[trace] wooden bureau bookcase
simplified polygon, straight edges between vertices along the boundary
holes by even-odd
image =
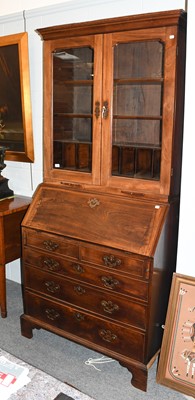
[[[43,40],[44,56],[44,181],[37,189],[30,207],[22,223],[23,249],[23,281],[24,313],[21,317],[21,334],[31,339],[33,328],[43,328],[95,350],[117,360],[132,373],[132,385],[146,392],[148,370],[160,350],[171,280],[176,262],[182,144],[186,14],[180,10],[170,11],[43,28],[36,30]]]

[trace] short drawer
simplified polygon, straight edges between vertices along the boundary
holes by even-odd
[[[76,260],[75,261],[64,258],[54,254],[49,254],[45,252],[33,249],[25,246],[23,254],[23,263],[40,268],[42,270],[55,273],[55,275],[60,275],[85,282],[110,291],[134,297],[148,302],[148,287],[149,285],[147,281],[139,280],[117,272],[116,270],[111,270],[103,266],[99,267]]]
[[[150,260],[139,257],[135,257],[131,255],[125,255],[125,252],[117,251],[113,249],[109,250],[107,248],[101,247],[85,246],[81,246],[80,259],[84,261],[109,268],[110,270],[123,271],[133,276],[147,279],[149,278]]]
[[[57,328],[58,329],[62,330],[62,335],[69,338],[68,334],[72,334],[69,337],[74,338],[83,343],[83,338],[87,344],[90,348],[90,343],[98,345],[100,350],[105,348],[114,352],[115,354],[124,355],[138,361],[143,362],[144,360],[144,356],[145,334],[133,328],[121,326],[120,324],[116,324],[85,312],[78,308],[60,304],[56,302],[28,292],[25,292],[25,314],[29,315],[37,320],[37,324],[42,323],[44,328],[47,329],[52,330],[52,326],[55,333]]]
[[[47,251],[52,254],[58,254],[62,255],[66,254],[67,257],[76,258],[80,257],[79,256],[79,246],[76,242],[66,239],[65,239],[61,236],[54,235],[50,234],[46,234],[45,232],[33,230],[25,230],[27,229],[23,230],[23,240],[24,246],[29,246],[38,248]]]
[[[89,311],[103,316],[107,318],[113,319],[142,329],[146,329],[147,317],[147,309],[146,305],[134,302],[133,300],[127,297],[113,294],[103,290],[98,289],[90,285],[87,285],[79,281],[73,281],[68,279],[56,277],[52,274],[47,273],[30,267],[25,267],[25,287],[45,295],[53,297],[59,300],[82,308]]]

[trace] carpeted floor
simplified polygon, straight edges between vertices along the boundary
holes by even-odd
[[[94,400],[94,399],[70,386],[62,382],[40,370],[17,358],[4,350],[0,349],[1,367],[2,365],[2,358],[7,360],[12,363],[27,368],[27,375],[30,380],[20,387],[17,388],[16,392],[12,393],[9,397],[10,400],[75,400]],[[0,399],[5,398],[5,392],[7,388],[8,392],[11,387],[6,388],[0,383]],[[14,368],[13,373],[14,375]]]
[[[8,317],[5,319],[0,319],[1,348],[32,365],[88,395],[92,397],[96,400],[154,400],[158,399],[165,400],[187,400],[184,395],[157,384],[155,379],[156,375],[156,362],[149,371],[148,389],[146,393],[136,389],[130,384],[131,376],[128,370],[121,366],[117,361],[95,364],[98,369],[89,363],[84,363],[90,359],[100,359],[102,355],[44,330],[34,330],[33,339],[28,339],[20,335],[20,316],[23,312],[21,289],[20,285],[7,279],[7,291]]]

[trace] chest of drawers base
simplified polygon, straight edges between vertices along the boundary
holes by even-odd
[[[151,262],[147,257],[142,257],[115,249],[91,244],[86,242],[23,227],[23,267],[24,289],[24,313],[21,317],[21,334],[28,338],[32,338],[34,329],[45,329],[118,360],[123,365],[133,374],[132,383],[140,389],[146,391],[147,387],[147,367],[144,363],[146,350],[146,332],[148,315],[149,281]]]
[[[21,334],[31,339],[34,329],[45,329],[117,360],[133,374],[132,385],[146,392],[148,369],[160,348],[163,333],[162,326],[165,320],[170,284],[176,261],[177,227],[178,203],[167,204],[162,202],[157,206],[154,200],[147,201],[118,197],[102,193],[98,195],[99,206],[94,209],[89,200],[94,197],[94,193],[83,191],[78,192],[56,186],[43,184],[39,188],[34,198],[33,204],[28,211],[22,224],[22,265],[24,312],[21,318]]]

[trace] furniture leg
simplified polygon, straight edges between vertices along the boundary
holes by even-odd
[[[2,318],[6,318],[7,314],[6,301],[6,283],[5,268],[5,264],[1,264],[0,267],[0,300],[1,316]]]

